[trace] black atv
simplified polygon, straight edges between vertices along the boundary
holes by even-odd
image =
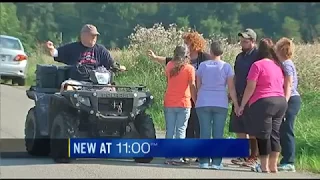
[[[147,89],[143,86],[124,86],[110,85],[112,77],[112,72],[108,71],[87,70],[89,81],[75,81],[67,79],[70,69],[75,67],[69,66],[41,65],[37,65],[36,74],[36,85],[31,87],[26,91],[28,98],[35,101],[35,106],[30,109],[27,116],[25,124],[25,145],[28,153],[35,156],[51,156],[57,162],[66,163],[71,161],[66,155],[65,149],[61,147],[59,140],[70,138],[133,138],[156,139],[156,134],[154,124],[150,116],[146,113],[146,109],[152,104],[153,97]],[[153,158],[133,158],[137,163],[150,163]]]

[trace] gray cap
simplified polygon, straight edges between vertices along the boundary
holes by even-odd
[[[253,39],[255,42],[257,38],[257,35],[253,29],[248,28],[246,29],[244,30],[246,31],[238,33],[238,36],[240,36],[247,39]]]
[[[82,27],[81,32],[81,33],[86,32],[88,32],[94,35],[100,35],[100,34],[95,26],[91,24],[86,24]]]

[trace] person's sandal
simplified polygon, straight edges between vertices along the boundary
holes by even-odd
[[[261,167],[262,166],[258,164],[256,165],[252,167],[251,166],[251,171],[259,173],[270,173],[270,171],[262,171]]]
[[[241,165],[246,162],[247,159],[245,158],[235,158],[237,159],[232,159],[231,162],[232,163],[236,165]]]
[[[167,160],[163,163],[167,165],[172,165],[173,161],[171,160]]]
[[[170,163],[173,165],[186,165],[190,164],[190,163],[183,160],[184,159],[180,159],[178,160],[174,160]]]

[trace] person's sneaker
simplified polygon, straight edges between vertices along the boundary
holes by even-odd
[[[190,162],[190,158],[181,158],[186,162]]]
[[[244,158],[238,158],[236,159],[232,159],[231,162],[236,165],[242,165],[245,161],[246,163],[246,159]]]
[[[223,166],[221,163],[218,167],[218,165],[212,165],[211,168],[215,170],[220,170],[224,167]]]
[[[258,158],[256,157],[250,157],[247,159],[246,160],[243,164],[242,162],[242,166],[248,167],[252,167],[259,163],[258,160]]]
[[[278,171],[292,172],[296,172],[295,167],[293,164],[280,164],[278,167]]]
[[[208,163],[200,163],[199,166],[200,169],[209,169],[210,168]]]
[[[197,158],[184,158],[182,159],[186,162],[184,163],[190,163],[197,162],[197,160],[196,162]]]

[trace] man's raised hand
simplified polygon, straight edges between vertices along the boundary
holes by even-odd
[[[49,41],[47,41],[46,44],[47,49],[50,50],[54,50],[55,48],[53,42]]]

